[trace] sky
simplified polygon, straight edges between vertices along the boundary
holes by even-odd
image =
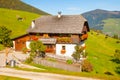
[[[77,14],[81,14],[92,10],[99,9],[107,10],[112,11],[120,11],[120,0],[22,0],[22,1],[35,7],[46,12],[50,14],[55,15],[60,11],[63,13],[61,14],[70,15]]]

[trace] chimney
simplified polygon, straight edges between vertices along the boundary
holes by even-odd
[[[58,18],[61,18],[61,12],[58,12]]]
[[[34,28],[35,26],[35,20],[33,20],[31,24],[31,27]]]

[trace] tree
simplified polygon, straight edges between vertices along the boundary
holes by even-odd
[[[12,47],[12,39],[11,41],[10,36],[12,31],[3,26],[1,26],[0,29],[0,44],[4,45],[4,47]]]
[[[5,51],[6,57],[6,63],[7,61],[7,60],[9,52],[9,47],[12,47],[13,46],[12,41],[10,38],[11,33],[12,31],[3,26],[0,26],[0,44],[1,44],[5,47],[6,47]]]
[[[76,62],[80,60],[80,56],[83,52],[83,48],[77,45],[76,47],[75,45],[75,52],[73,52],[72,56],[76,61]]]
[[[30,44],[31,53],[30,56],[32,58],[36,57],[37,53],[37,51],[42,52],[44,52],[46,47],[43,45],[41,41],[32,41]]]

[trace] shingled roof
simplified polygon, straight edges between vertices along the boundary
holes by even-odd
[[[35,27],[34,28],[30,27],[28,30],[28,33],[69,33],[80,34],[81,33],[85,23],[86,22],[88,21],[82,16],[80,15],[63,15],[59,18],[56,16],[42,16],[39,18],[38,18],[34,21],[35,23]]]

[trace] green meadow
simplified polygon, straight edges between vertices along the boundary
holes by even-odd
[[[0,75],[0,80],[29,80],[27,79],[20,78],[14,77],[6,76]]]
[[[100,74],[104,75],[103,74],[105,75],[105,72],[109,72],[113,74],[115,76],[120,76],[120,75],[118,75],[115,71],[115,70],[118,65],[118,64],[112,61],[112,59],[114,59],[115,50],[118,49],[120,49],[120,43],[116,43],[116,41],[120,41],[120,40],[117,40],[110,37],[105,38],[105,35],[96,33],[96,32],[91,31],[89,34],[89,36],[87,40],[86,39],[86,44],[87,48],[86,46],[86,51],[88,54],[88,59],[92,64],[94,69],[92,73],[95,74]]]
[[[105,23],[103,28],[103,32],[104,32],[111,35],[118,34],[119,36],[120,32],[120,18],[110,18],[102,21]]]
[[[12,34],[11,38],[17,37],[26,33],[26,30],[30,27],[32,19],[33,21],[34,19],[39,17],[40,15],[34,13],[24,12],[26,11],[21,11],[6,9],[0,8],[0,26],[4,26],[13,31],[12,32],[11,36]],[[18,20],[18,18],[22,18],[22,20]]]

